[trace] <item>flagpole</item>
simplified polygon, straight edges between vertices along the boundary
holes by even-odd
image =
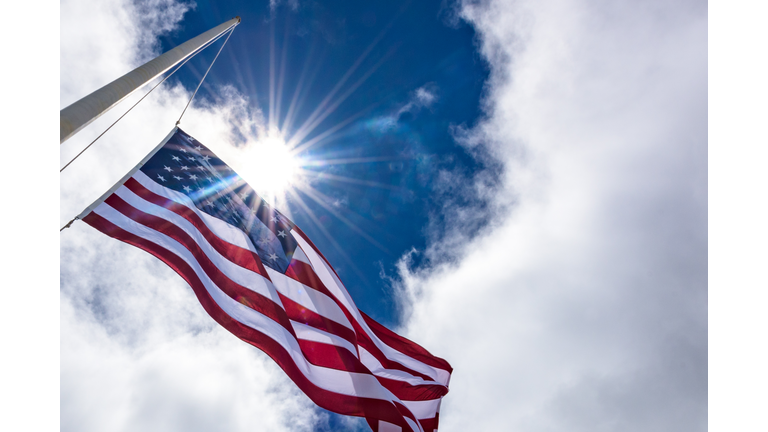
[[[122,100],[200,49],[209,42],[240,23],[240,17],[236,17],[197,36],[159,56],[88,95],[60,111],[60,143],[62,143],[113,107]]]

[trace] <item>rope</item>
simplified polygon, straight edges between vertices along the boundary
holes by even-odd
[[[201,47],[192,55],[188,57],[169,74],[153,87],[140,99],[108,127],[89,144],[68,162],[65,166],[60,169],[60,173],[76,160],[80,156],[126,115],[143,100],[156,88],[181,68],[183,65],[200,52],[215,42],[223,36],[223,33]]]
[[[202,78],[200,82],[195,91],[189,100],[176,123],[177,127],[179,125],[182,118],[191,102],[197,93],[207,75],[211,69],[216,60],[223,49],[234,30],[234,26],[233,26],[224,42],[217,53],[208,69]]]

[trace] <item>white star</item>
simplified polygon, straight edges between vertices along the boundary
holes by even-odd
[[[181,147],[180,151],[186,153],[186,150],[182,148]]]
[[[210,158],[209,156],[205,155],[202,159],[207,162]]]
[[[252,208],[251,207],[250,211],[252,215],[255,215],[256,214],[256,210]]]
[[[183,178],[175,175],[173,176],[176,180],[180,181],[184,179]]]
[[[191,157],[186,158],[191,161],[195,161],[196,160],[195,158],[190,156]]]
[[[175,161],[180,161],[181,159],[177,156],[173,155],[172,158]]]
[[[269,259],[274,261],[278,259],[278,256],[275,254],[273,253],[269,255],[268,256]]]
[[[284,230],[280,230],[278,233],[278,236],[282,237],[286,237],[286,234]]]
[[[273,222],[277,222],[280,220],[277,217],[277,215],[274,215],[270,220]]]
[[[199,151],[203,150],[202,149],[202,146],[199,145],[194,148]]]
[[[249,194],[248,192],[244,192],[239,196],[243,199],[241,200],[246,200],[248,198]]]
[[[267,237],[263,237],[257,242],[265,245],[271,242],[270,241]]]
[[[191,180],[196,180],[197,178],[197,176],[193,174],[188,174]]]
[[[182,188],[188,193],[190,193],[192,189],[188,186],[186,185]]]
[[[164,166],[164,169],[169,172],[172,172],[172,169],[170,167],[166,166]]]
[[[164,177],[159,174],[157,175],[160,180],[164,182],[166,181]]]
[[[181,166],[181,169],[183,170],[187,170],[190,168],[186,166]]]
[[[211,206],[215,207],[214,203],[213,203],[209,200],[207,200],[205,204],[205,206]]]

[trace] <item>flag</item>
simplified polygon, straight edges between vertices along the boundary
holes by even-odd
[[[359,310],[329,262],[299,227],[269,205],[241,178],[209,149],[176,127],[133,171],[80,215],[80,219],[107,235],[140,248],[160,259],[178,273],[189,285],[208,314],[231,333],[269,355],[301,390],[320,407],[340,414],[365,417],[373,431],[433,432],[437,430],[441,399],[447,392],[452,369],[448,362],[431,354],[421,346],[392,332]]]

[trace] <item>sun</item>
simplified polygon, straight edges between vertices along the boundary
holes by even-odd
[[[288,190],[298,182],[300,178],[301,165],[300,161],[288,146],[283,138],[279,133],[272,132],[247,147],[243,153],[241,162],[242,170],[241,175],[255,191],[265,198],[284,196]]]

